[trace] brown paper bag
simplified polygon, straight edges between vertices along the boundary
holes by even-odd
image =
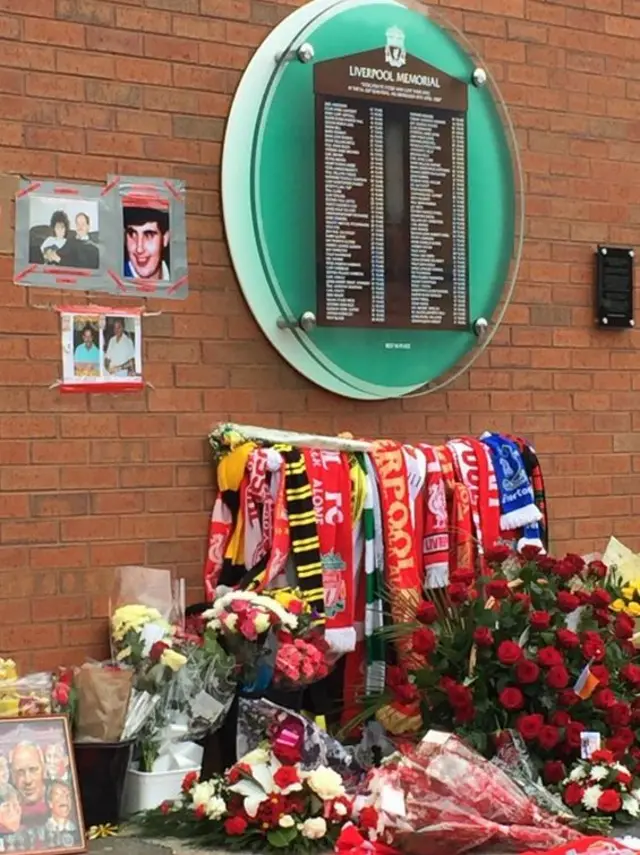
[[[78,708],[76,730],[76,742],[116,742],[120,740],[124,727],[134,675],[132,670],[105,668],[98,664],[85,664],[79,670],[76,677],[76,683],[78,699]]]

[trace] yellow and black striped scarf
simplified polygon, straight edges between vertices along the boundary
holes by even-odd
[[[312,489],[307,475],[304,457],[300,450],[284,444],[278,444],[273,447],[282,454],[285,462],[285,492],[291,544],[291,551],[297,577],[297,583],[304,600],[316,615],[318,623],[324,623],[324,596],[322,567],[316,517],[312,499]]]

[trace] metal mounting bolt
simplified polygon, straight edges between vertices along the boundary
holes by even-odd
[[[477,67],[472,74],[472,82],[475,87],[479,88],[483,87],[486,83],[488,78],[487,72],[482,67]]]
[[[480,317],[474,321],[473,326],[473,331],[476,336],[480,339],[486,335],[488,328],[489,324],[486,318]]]
[[[635,327],[635,321],[632,319],[630,319],[629,322],[629,326],[631,327]]]
[[[634,258],[635,256],[635,254],[634,250],[629,250],[629,257]]]
[[[297,52],[297,56],[298,60],[302,63],[307,63],[311,61],[314,57],[315,53],[313,46],[309,43],[304,43],[298,48]]]
[[[602,247],[601,250],[600,249],[602,255],[605,256],[607,255],[607,249],[606,247]]]
[[[608,325],[608,321],[609,322],[607,317],[603,317],[602,320],[602,324],[604,325]]]

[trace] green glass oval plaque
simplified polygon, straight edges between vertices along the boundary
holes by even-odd
[[[313,0],[277,26],[255,54],[242,79],[231,110],[223,151],[222,194],[225,226],[233,263],[245,298],[266,336],[288,362],[318,385],[349,398],[372,399],[418,394],[440,387],[470,365],[495,332],[510,297],[519,262],[523,224],[522,180],[513,131],[502,101],[485,67],[459,34],[425,8],[372,0]]]

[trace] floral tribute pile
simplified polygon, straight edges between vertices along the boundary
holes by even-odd
[[[188,774],[183,781],[181,797],[139,817],[137,822],[140,829],[152,836],[169,836],[187,838],[207,847],[222,846],[236,850],[254,850],[260,852],[271,849],[285,849],[298,851],[325,850],[332,848],[345,821],[351,816],[352,802],[347,797],[341,776],[335,770],[322,766],[310,771],[304,771],[299,764],[290,762],[287,752],[281,753],[282,761],[278,758],[279,749],[275,746],[271,749],[256,749],[227,771],[225,776],[201,782],[196,772]]]
[[[605,748],[594,752],[588,760],[584,760],[575,765],[570,774],[561,784],[562,799],[577,815],[588,816],[598,813],[609,814],[619,823],[627,823],[634,822],[640,814],[640,780],[629,772],[627,767],[615,761],[613,753]]]
[[[620,604],[626,600],[615,578],[599,560],[588,563],[574,554],[557,561],[527,546],[520,555],[499,547],[486,556],[487,574],[477,579],[467,572],[457,572],[448,587],[420,606],[418,624],[392,630],[411,633],[412,648],[428,661],[425,667],[415,671],[393,666],[387,672],[389,691],[377,713],[388,728],[406,733],[408,721],[416,731],[430,727],[458,733],[488,758],[493,755],[506,729],[516,729],[523,738],[535,768],[548,786],[563,782],[581,755],[582,733],[598,732],[603,747],[632,773],[640,766],[640,751],[635,730],[640,724],[640,659],[632,641],[636,621]]]

